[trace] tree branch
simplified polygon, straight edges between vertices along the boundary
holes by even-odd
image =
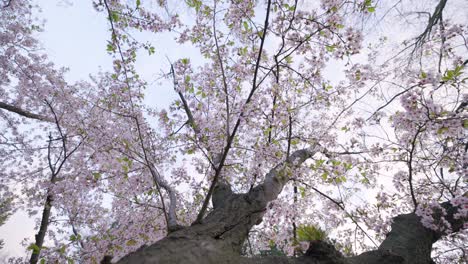
[[[30,112],[19,107],[14,106],[3,102],[0,102],[0,109],[3,109],[17,114],[23,117],[34,119],[47,122],[53,122],[53,120],[51,118],[41,115]]]
[[[249,196],[253,199],[257,200],[258,202],[266,204],[271,201],[275,200],[282,190],[284,186],[289,180],[293,176],[291,171],[293,167],[297,167],[310,158],[316,153],[320,151],[321,149],[320,145],[315,144],[309,148],[298,150],[294,152],[283,162],[279,164],[269,172],[266,174],[264,182],[254,188],[249,192]]]
[[[195,223],[200,223],[203,218],[209,203],[212,194],[215,187],[217,183],[226,159],[230,149],[235,136],[240,125],[240,123],[244,115],[244,111],[243,110],[237,120],[232,133],[228,138],[227,143],[224,149],[219,163],[215,171],[215,174],[212,181],[208,192],[203,203],[202,207],[199,212],[196,219]],[[252,88],[247,99],[244,104],[244,107],[249,104],[255,92],[258,87],[256,83],[257,81],[258,69],[259,71],[261,57],[268,27],[271,3],[271,0],[268,0],[264,25],[263,34],[261,37],[261,41],[255,69]]]
[[[426,264],[433,263],[431,259],[431,253],[432,245],[443,236],[448,234],[438,231],[431,230],[423,226],[421,222],[421,218],[413,213],[399,215],[393,218],[392,230],[381,244],[377,250],[366,252],[358,256],[350,258],[350,262],[354,264],[363,263],[399,263]],[[440,204],[445,210],[447,214],[443,216],[451,225],[453,233],[460,231],[468,219],[464,218],[457,219],[453,216],[459,211],[459,207],[454,206],[449,202],[445,202]],[[463,196],[468,197],[468,191]],[[393,259],[393,262],[388,261]]]

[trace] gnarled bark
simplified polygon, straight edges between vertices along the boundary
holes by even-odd
[[[315,148],[296,151],[283,163],[277,166],[267,174],[264,182],[247,193],[239,194],[233,193],[227,185],[219,184],[215,189],[213,195],[213,210],[204,218],[202,222],[173,232],[163,239],[150,246],[143,247],[119,260],[118,264],[143,263],[185,263],[189,264],[246,263],[289,263],[344,264],[379,264],[386,263],[427,264],[432,263],[430,256],[432,246],[443,234],[427,229],[422,225],[419,217],[413,213],[396,216],[392,225],[392,230],[376,251],[366,252],[358,256],[347,258],[343,257],[333,246],[321,241],[312,241],[305,255],[301,257],[273,256],[261,257],[244,257],[240,255],[242,245],[252,227],[261,222],[268,203],[277,197],[288,180],[292,166],[298,166],[313,155],[319,149],[317,145]],[[454,219],[454,215],[458,210],[447,202],[441,205],[447,210],[446,219],[452,224],[453,232],[459,231],[467,219]]]

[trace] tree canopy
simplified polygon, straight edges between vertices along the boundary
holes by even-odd
[[[415,263],[461,263],[468,260],[468,95],[466,66],[468,62],[467,1],[289,0],[229,0],[141,1],[103,0],[89,1],[108,28],[108,35],[102,36],[102,51],[112,57],[112,69],[92,72],[87,80],[71,81],[66,78],[67,69],[54,65],[38,38],[44,27],[36,12],[40,8],[31,0],[2,0],[0,11],[0,225],[16,210],[26,210],[36,221],[36,236],[25,239],[23,256],[11,256],[9,263]],[[140,58],[165,63],[164,70],[154,69],[159,81],[150,80],[138,73]],[[155,88],[176,98],[165,106],[156,104],[146,97]],[[181,48],[179,57],[170,57],[156,47],[162,41]]]

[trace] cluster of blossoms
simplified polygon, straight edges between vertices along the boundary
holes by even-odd
[[[246,33],[248,27],[243,26],[245,23],[249,24],[249,18],[254,16],[255,1],[251,0],[246,0],[244,1],[233,1],[233,4],[229,6],[229,8],[224,17],[224,20],[227,26],[231,28],[236,34],[242,35],[243,32]]]
[[[441,233],[448,234],[452,233],[452,228],[450,223],[446,218],[447,214],[446,209],[441,206],[438,202],[429,202],[431,203],[423,204],[419,205],[415,213],[421,218],[421,223],[427,228]]]
[[[370,80],[377,80],[379,76],[371,66],[372,65],[366,64],[363,65],[359,64],[355,64],[353,68],[352,69],[348,69],[345,71],[347,79],[348,79],[353,86],[360,87],[365,87]]]
[[[454,214],[454,219],[468,219],[468,197],[462,196],[460,196],[450,200],[450,203],[455,207],[457,207],[457,213]],[[463,228],[466,229],[468,228],[468,224],[466,221]]]

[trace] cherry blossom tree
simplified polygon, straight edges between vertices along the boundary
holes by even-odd
[[[281,0],[249,1],[195,0],[158,2],[106,0],[92,1],[92,6],[108,25],[109,35],[102,38],[113,60],[113,71],[92,73],[90,79],[72,83],[65,78],[66,69],[56,67],[48,58],[37,39],[44,25],[33,16],[34,4],[31,0],[2,1],[0,16],[0,139],[1,213],[24,209],[37,220],[35,237],[27,238],[24,246],[29,255],[10,258],[11,263],[432,263],[451,263],[467,261],[468,175],[467,107],[468,103],[466,64],[468,23],[459,17],[467,3],[461,1],[413,1],[331,0],[313,1]],[[146,54],[169,63],[163,77],[172,87],[159,88],[178,97],[167,107],[154,106],[144,98],[152,85],[137,72],[138,58]],[[184,54],[176,58],[168,58],[149,41],[141,40],[141,33],[154,39],[197,49],[200,54]],[[398,36],[404,31],[411,35],[403,39]],[[184,11],[172,8],[183,4]]]

